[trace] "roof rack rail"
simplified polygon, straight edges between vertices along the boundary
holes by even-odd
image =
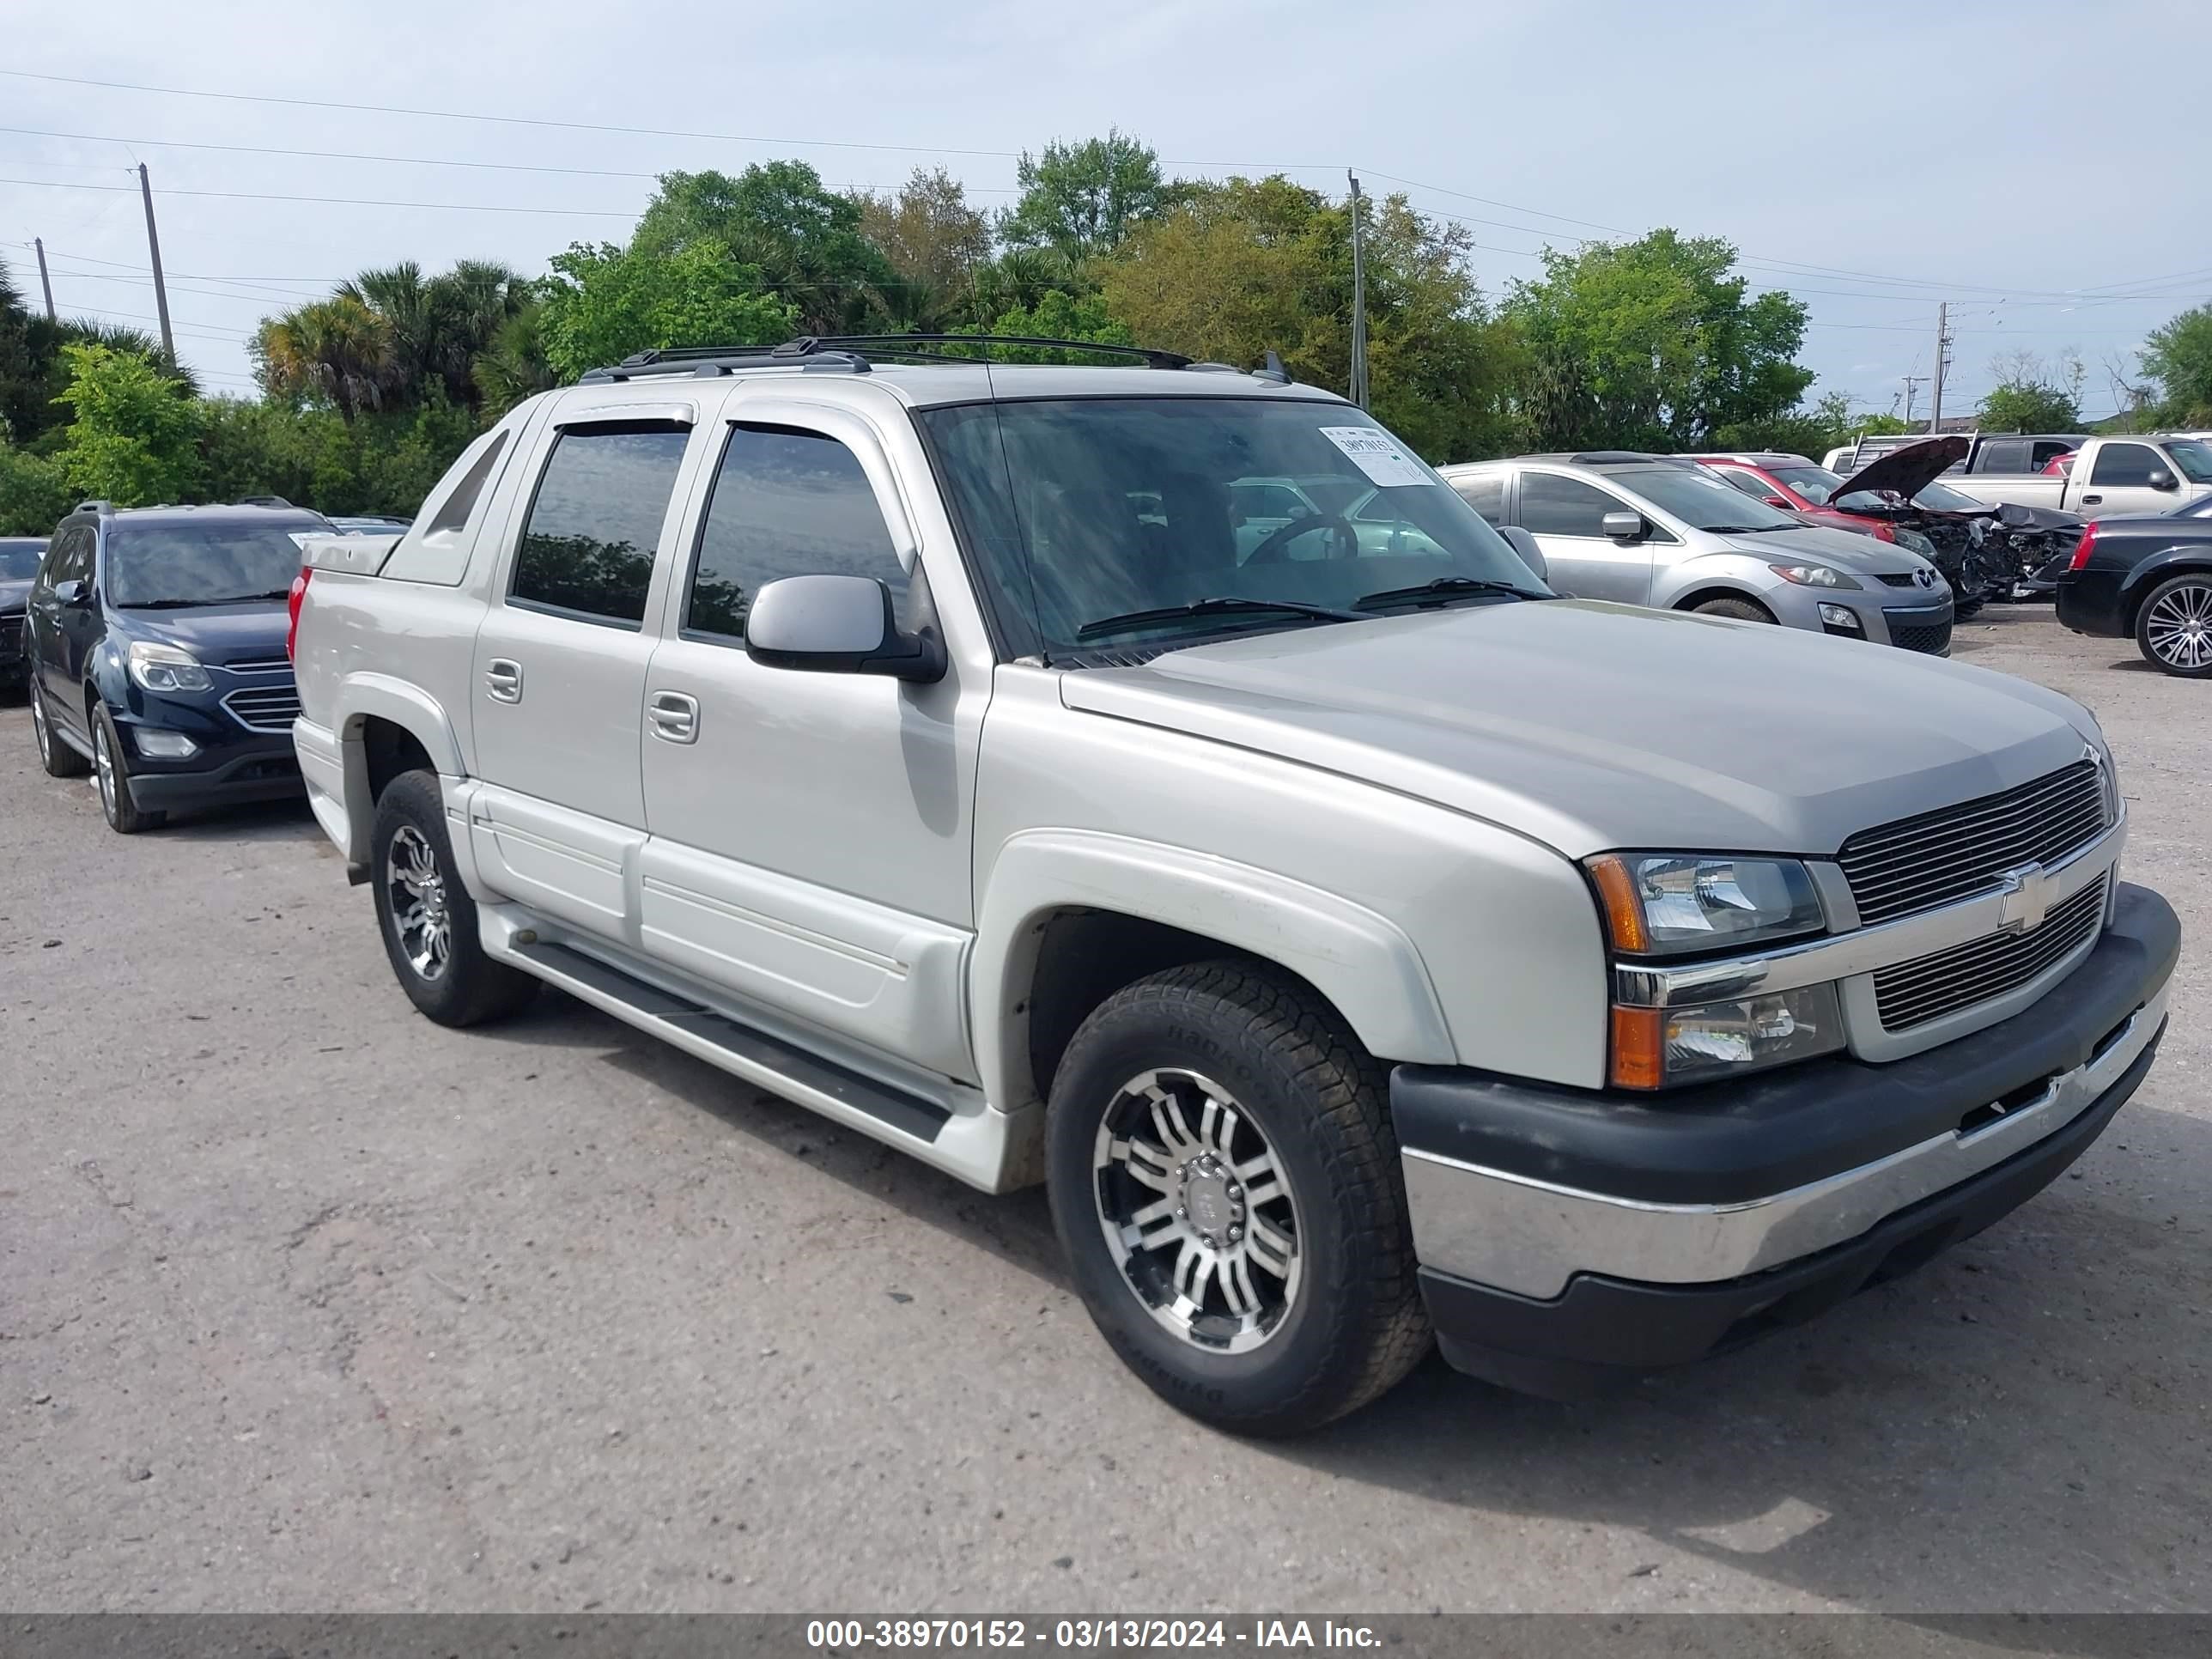
[[[269,494],[241,496],[233,505],[252,506],[275,508],[290,508],[293,504],[280,495]]]
[[[602,384],[677,374],[710,379],[750,368],[793,366],[805,369],[868,373],[872,364],[864,351],[924,362],[959,363],[989,360],[959,353],[920,349],[927,346],[1007,347],[1058,349],[1136,359],[1153,368],[1179,369],[1192,367],[1193,360],[1180,354],[1154,349],[1054,337],[939,333],[834,337],[803,336],[775,346],[666,348],[639,351],[616,365],[594,368],[580,377],[580,384]]]
[[[74,512],[89,512],[98,514],[111,514],[116,510],[112,501],[102,499],[89,499],[80,501]]]

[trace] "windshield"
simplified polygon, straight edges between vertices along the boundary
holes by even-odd
[[[1768,468],[1770,474],[1808,502],[1815,505],[1828,504],[1836,487],[1844,481],[1838,474],[1824,467],[1793,466]]]
[[[1226,598],[1262,604],[1150,620],[1110,629],[1114,643],[1161,641],[1222,633],[1316,625],[1332,619],[1273,605],[1348,609],[1363,598],[1455,577],[1471,603],[1512,603],[1510,596],[1465,586],[1492,582],[1539,594],[1546,591],[1507,542],[1434,474],[1358,409],[1330,401],[1204,397],[1031,400],[943,407],[920,411],[993,610],[1020,654],[1071,655],[1109,636],[1100,623]]]
[[[1748,495],[1701,467],[1656,465],[1633,469],[1605,469],[1603,477],[1695,529],[1708,531],[1803,528],[1802,521]]]
[[[120,607],[214,604],[231,600],[284,597],[302,564],[302,552],[292,534],[321,530],[320,521],[304,518],[273,518],[145,524],[117,523],[110,529],[105,574],[109,603]]]
[[[0,543],[0,580],[10,581],[30,580],[36,577],[45,545],[42,542],[20,541],[9,543]]]
[[[1990,510],[1989,504],[1938,482],[1932,482],[1911,498],[1915,505],[1929,510],[1984,513]]]
[[[2196,441],[2173,441],[2166,445],[2167,453],[2183,477],[2191,483],[2212,483],[2212,447]]]

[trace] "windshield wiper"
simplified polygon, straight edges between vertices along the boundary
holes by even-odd
[[[1218,614],[1285,614],[1326,621],[1363,621],[1370,618],[1362,611],[1323,606],[1296,601],[1261,599],[1241,596],[1217,596],[1184,605],[1132,611],[1084,623],[1076,630],[1075,640],[1084,641],[1163,622]]]
[[[1700,526],[1708,533],[1729,534],[1765,533],[1808,527],[1802,524],[1793,522],[1781,525],[1753,526],[1727,525],[1717,526]]]
[[[1504,580],[1456,575],[1440,576],[1426,583],[1377,591],[1363,596],[1353,603],[1363,611],[1390,605],[1482,593],[1504,593],[1525,599],[1536,599],[1550,597]]]
[[[130,602],[118,601],[118,608],[132,610],[161,610],[204,607],[222,605],[288,599],[289,592],[289,588],[265,592],[189,599],[167,599]]]

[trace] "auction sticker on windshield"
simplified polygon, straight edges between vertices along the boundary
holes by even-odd
[[[1416,460],[1381,431],[1371,427],[1347,426],[1319,428],[1320,433],[1353,461],[1373,483],[1385,487],[1434,483],[1437,481]]]

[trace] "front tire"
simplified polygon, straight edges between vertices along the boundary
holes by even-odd
[[[28,696],[37,749],[45,773],[55,778],[76,778],[84,776],[91,769],[91,763],[67,744],[53,728],[43,693],[34,673],[29,684]]]
[[[1058,1067],[1047,1115],[1048,1180],[1056,1226],[1085,1308],[1115,1352],[1164,1400],[1195,1417],[1243,1434],[1287,1436],[1317,1427],[1382,1395],[1416,1364],[1429,1346],[1383,1073],[1324,1001],[1304,984],[1262,964],[1213,961],[1160,972],[1118,991],[1084,1021]]]
[[[371,882],[380,927],[394,974],[416,1009],[442,1025],[465,1027],[514,1013],[534,1000],[542,981],[486,955],[480,942],[476,910],[457,870],[445,823],[442,798],[434,774],[416,769],[392,780],[378,801],[371,838]]]
[[[1692,608],[1696,614],[1720,617],[1748,622],[1772,624],[1777,619],[1762,606],[1748,599],[1723,598],[1707,600]]]
[[[2212,575],[2195,572],[2175,577],[2160,585],[2147,596],[2137,613],[2136,632],[2139,649],[2145,659],[2162,672],[2179,678],[2199,678],[2212,677]]]
[[[167,821],[165,811],[143,811],[135,805],[130,792],[128,769],[119,736],[105,708],[97,710],[92,722],[94,760],[103,815],[111,830],[129,836],[160,827]]]

